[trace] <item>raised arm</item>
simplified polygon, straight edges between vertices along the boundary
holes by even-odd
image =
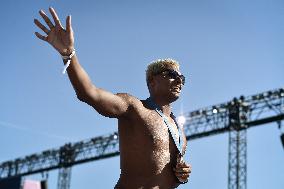
[[[67,70],[68,75],[74,89],[79,100],[85,102],[93,107],[101,114],[108,117],[116,117],[116,118],[127,115],[130,104],[131,106],[130,96],[125,94],[120,94],[116,95],[96,87],[91,81],[88,75],[79,63],[77,56],[76,55],[72,56],[70,65]],[[44,20],[48,27],[48,28],[42,24],[36,19],[34,19],[34,23],[47,35],[44,36],[35,31],[35,35],[40,39],[47,42],[55,48],[61,55],[65,56],[69,56],[73,52],[74,48],[74,36],[71,24],[71,16],[66,17],[66,29],[64,29],[54,9],[52,8],[48,8],[53,18],[54,23],[50,20],[48,16],[41,9],[39,13]],[[63,62],[66,64],[67,60]]]

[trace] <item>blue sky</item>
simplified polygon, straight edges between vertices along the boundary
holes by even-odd
[[[235,97],[244,96],[282,87],[284,80],[284,2],[280,0],[241,0],[237,1],[221,0],[141,1],[69,1],[65,0],[59,1],[18,1],[12,0],[1,3],[0,19],[1,23],[0,38],[1,65],[0,84],[1,88],[0,99],[0,162],[9,160],[63,145],[68,142],[74,142],[113,132],[118,128],[116,120],[102,117],[90,107],[78,101],[66,75],[61,74],[63,65],[58,53],[45,43],[34,36],[34,32],[39,30],[33,23],[33,18],[40,18],[38,11],[53,6],[57,11],[62,23],[67,15],[71,14],[75,38],[75,45],[80,62],[96,85],[112,92],[127,92],[141,99],[148,98],[148,93],[145,78],[145,70],[148,63],[155,59],[171,57],[178,60],[181,65],[181,70],[187,78],[181,99],[174,104],[174,111],[177,115],[183,106],[185,112],[228,101]],[[265,188],[282,189],[284,185],[284,152],[280,142],[280,132],[275,123],[248,129],[248,153],[247,188]],[[216,189],[227,188],[228,160],[228,133],[189,142],[186,159],[194,166],[190,182],[179,188]],[[119,176],[119,157],[84,164],[73,167],[71,189],[92,188],[113,188]],[[49,189],[55,189],[57,182],[57,171],[50,171],[49,176]],[[34,175],[27,178],[40,178],[40,175]]]

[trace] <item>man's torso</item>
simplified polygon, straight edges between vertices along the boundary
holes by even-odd
[[[121,173],[120,178],[115,188],[132,188],[130,189],[139,188],[175,188],[177,181],[172,168],[175,166],[178,152],[165,124],[163,120],[155,110],[149,108],[146,102],[133,98],[133,105],[130,114],[127,118],[120,118],[118,126],[120,145]],[[174,132],[178,135],[178,130],[171,118],[170,121],[175,127],[173,127]]]

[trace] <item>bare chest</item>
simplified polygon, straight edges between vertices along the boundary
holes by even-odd
[[[162,147],[163,145],[164,149],[166,144],[168,147],[173,140],[173,137],[178,139],[179,137],[179,133],[177,127],[175,123],[171,118],[167,117],[169,125],[165,124],[164,119],[154,110],[148,110],[146,111],[142,111],[144,112],[140,115],[141,123],[142,128],[140,128],[147,137],[149,137],[149,140],[153,143],[154,147]],[[169,127],[171,127],[172,132],[172,136],[169,132]]]
[[[175,163],[178,152],[173,139],[170,133],[168,128],[163,119],[155,110],[148,109],[140,106],[139,108],[135,109],[135,113],[133,113],[131,119],[127,120],[120,120],[119,125],[120,144],[121,160],[121,164],[122,170],[126,170],[132,174],[138,174],[136,169],[132,171],[132,167],[135,167],[143,165],[144,169],[140,169],[139,174],[147,174],[149,175],[162,173],[164,169],[166,174],[172,174],[172,167]],[[169,120],[173,128],[173,132],[177,138],[178,136],[178,130],[173,120]]]

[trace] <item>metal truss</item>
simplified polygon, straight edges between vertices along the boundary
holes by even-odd
[[[71,167],[63,167],[65,168],[61,168],[59,169],[58,178],[58,182],[57,189],[68,189],[70,188],[71,178]]]
[[[229,162],[228,160],[229,166],[228,164],[229,169],[228,176],[228,189],[246,189],[246,174],[247,168],[246,164],[247,160],[246,155],[247,150],[246,135],[246,131],[248,130],[236,130],[232,129],[229,133]]]
[[[191,140],[221,133],[229,132],[229,159],[229,189],[246,189],[246,129],[250,127],[277,121],[278,122],[284,119],[284,88],[279,89],[270,91],[246,97],[235,98],[231,101],[224,103],[193,111],[185,115],[186,120],[184,128],[187,139]],[[21,176],[57,169],[70,167],[77,164],[88,162],[111,157],[119,155],[118,136],[116,132],[106,136],[102,136],[79,142],[67,144],[58,149],[47,150],[41,153],[35,154],[9,161],[3,162],[0,166],[0,180],[6,178],[16,176]]]
[[[0,165],[0,179],[16,176],[23,176],[43,172],[55,169],[70,167],[74,165],[87,162],[101,159],[114,156],[119,155],[118,146],[118,136],[116,132],[109,135],[93,138],[85,141],[81,141],[73,144],[69,143],[63,146],[58,149],[54,149],[43,151],[42,153],[34,154],[21,158],[16,159],[11,161],[7,161],[1,164]]]
[[[186,121],[184,128],[186,136],[190,140],[207,136],[226,132],[230,131],[230,125],[231,125],[229,113],[229,109],[237,105],[239,109],[239,115],[241,123],[238,129],[246,129],[250,127],[276,121],[280,121],[284,119],[284,88],[280,88],[280,89],[268,91],[263,93],[246,97],[242,96],[239,98],[235,98],[231,101],[193,111],[185,115]]]
[[[246,139],[247,141],[246,134],[246,130],[247,126],[246,123],[247,119],[246,115],[247,111],[247,104],[243,103],[243,98],[240,102],[236,98],[231,102],[230,102],[228,107],[229,115],[229,125],[230,129],[229,134],[229,161],[228,169],[229,167],[228,180],[228,189],[246,189],[246,158],[247,146]]]

